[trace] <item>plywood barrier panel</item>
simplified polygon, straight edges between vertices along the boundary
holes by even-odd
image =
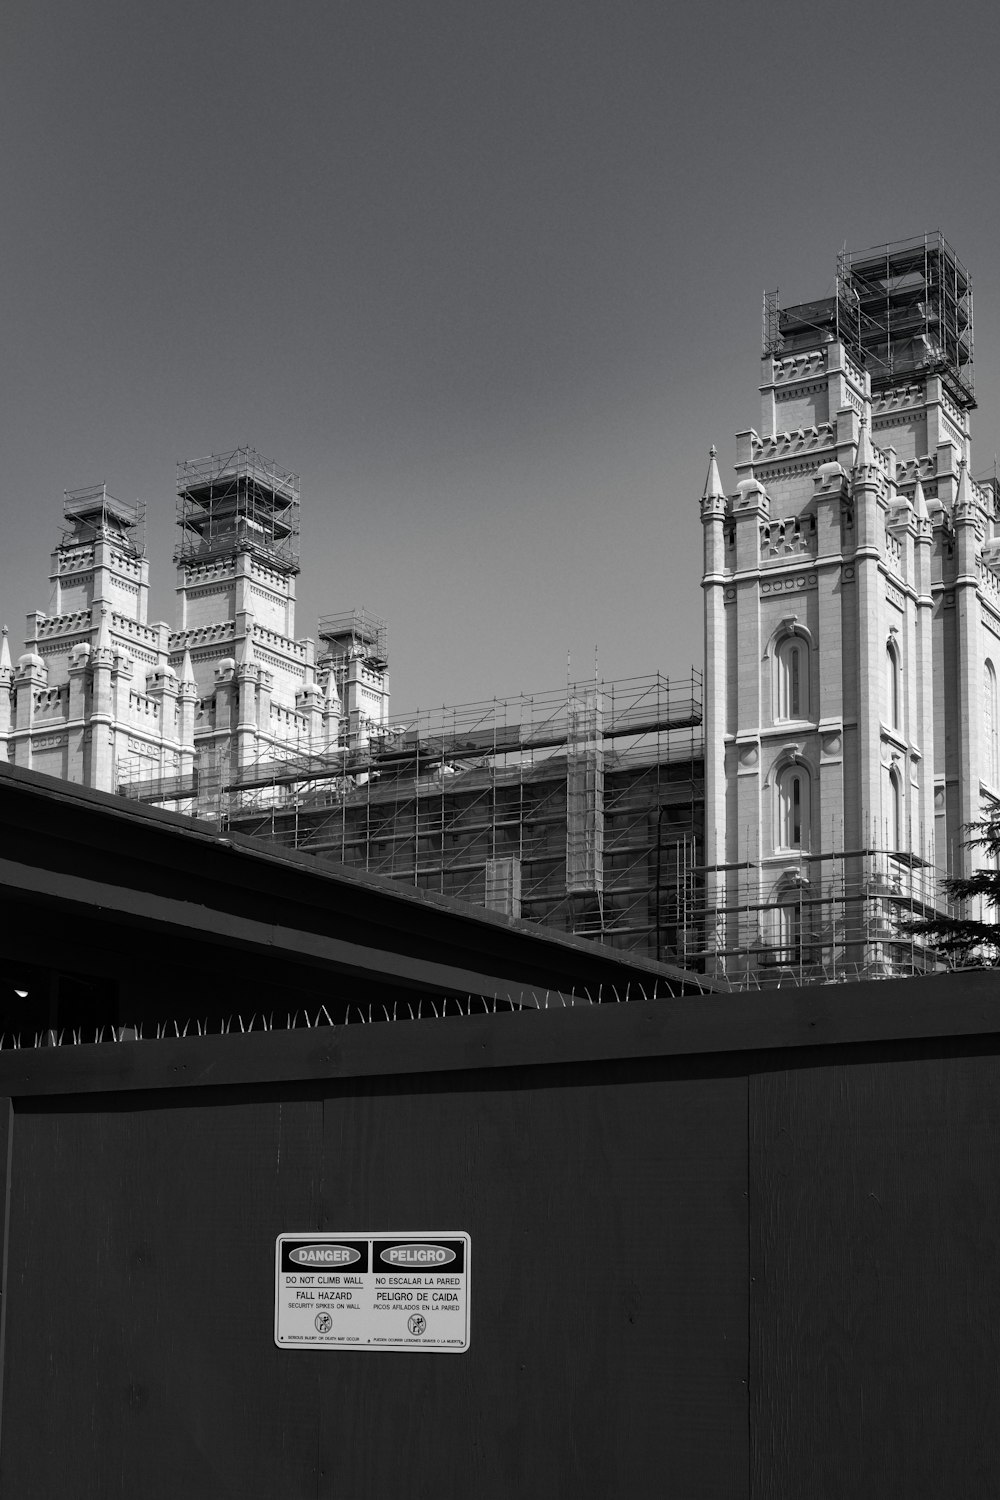
[[[522,1069],[324,1086],[325,1098],[305,1098],[298,1086],[257,1099],[209,1089],[182,1104],[149,1095],[22,1107],[15,1120],[3,1492],[27,1499],[60,1494],[143,1500],[460,1497],[559,1496],[704,1500],[747,1495],[746,1079],[698,1077],[689,1065],[654,1062]],[[274,1238],[277,1232],[308,1229],[466,1229],[472,1236],[472,1340],[466,1355],[278,1350],[272,1340]]]
[[[163,1097],[131,1108],[126,1095],[96,1104],[15,1114],[9,1263],[8,1375],[0,1492],[10,1496],[149,1497],[310,1495],[316,1456],[291,1439],[300,1408],[316,1404],[316,1372],[305,1363],[262,1372],[259,1352],[271,1341],[271,1268],[267,1236],[290,1215],[318,1213],[322,1174],[322,1103],[297,1101],[172,1107]]]
[[[995,1056],[915,1058],[765,1073],[751,1080],[751,1491],[756,1500],[844,1500],[994,1495],[1000,1492],[1000,1064]]]

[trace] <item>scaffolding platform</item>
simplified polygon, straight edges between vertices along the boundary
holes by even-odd
[[[64,491],[62,539],[64,546],[90,543],[99,539],[112,541],[134,557],[142,556],[144,547],[145,505],[139,501],[132,503],[120,501],[108,493],[106,483]]]
[[[318,637],[334,656],[359,655],[378,670],[385,671],[389,667],[387,621],[362,608],[322,616],[318,623]]]
[[[858,252],[843,251],[838,258],[835,296],[779,308],[777,292],[764,293],[762,354],[767,358],[811,346],[825,335],[840,339],[854,359],[870,374],[873,390],[882,390],[915,378],[938,374],[952,398],[966,411],[976,406],[973,375],[973,295],[970,275],[940,231]]]
[[[255,450],[244,446],[228,453],[181,461],[177,468],[177,517],[179,538],[174,555],[175,562],[202,561],[240,551],[256,552],[283,573],[299,572],[299,521],[300,491],[298,475],[262,458]]]
[[[658,674],[611,683],[587,682],[540,694],[518,695],[404,715],[366,745],[311,752],[307,746],[282,758],[224,771],[218,786],[207,790],[195,777],[133,783],[119,790],[134,800],[192,806],[227,827],[477,904],[668,961],[683,959],[698,878],[691,873],[703,857],[702,679],[694,671],[687,679],[669,680]]]

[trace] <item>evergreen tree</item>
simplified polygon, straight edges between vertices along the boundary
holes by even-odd
[[[978,869],[968,877],[950,877],[942,881],[950,901],[961,909],[968,902],[982,898],[986,909],[994,912],[996,921],[975,920],[969,917],[940,915],[934,918],[909,922],[906,927],[911,934],[928,938],[936,949],[956,967],[971,966],[1000,967],[1000,805],[986,818],[967,826],[971,835],[964,847],[984,850],[993,864]]]

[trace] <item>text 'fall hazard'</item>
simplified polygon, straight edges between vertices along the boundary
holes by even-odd
[[[470,1235],[462,1231],[399,1233],[328,1232],[279,1234],[276,1244],[275,1342],[279,1347],[390,1350],[413,1352],[464,1352],[469,1346]]]

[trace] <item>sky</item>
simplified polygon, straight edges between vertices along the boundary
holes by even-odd
[[[316,617],[360,605],[388,620],[393,707],[404,710],[555,688],[571,677],[684,676],[702,660],[699,499],[713,442],[731,487],[735,432],[757,424],[762,292],[778,288],[784,304],[832,292],[837,254],[940,228],[971,272],[975,289],[974,471],[990,473],[1000,437],[1000,215],[995,61],[1000,25],[992,5],[736,3],[599,0],[172,0],[171,5],[8,0],[0,17],[0,280],[6,305],[0,371],[0,611],[17,657],[27,610],[49,608],[48,555],[58,539],[63,491],[103,481],[118,498],[146,502],[152,618],[173,622],[175,463],[246,444],[302,476],[302,555],[297,635],[314,634]]]

